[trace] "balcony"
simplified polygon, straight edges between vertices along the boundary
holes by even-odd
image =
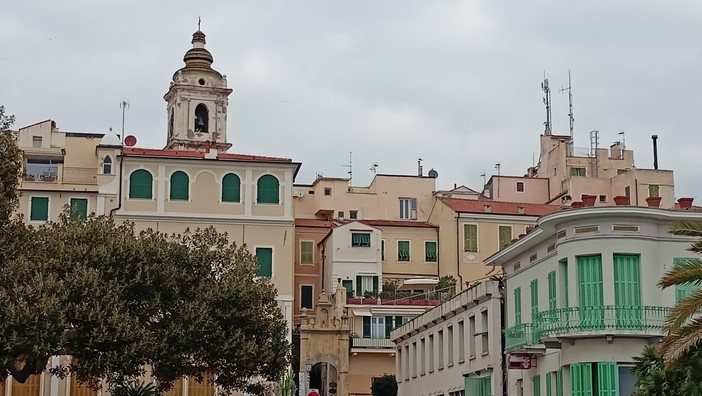
[[[535,345],[539,343],[539,341],[536,337],[536,325],[529,323],[523,323],[507,329],[503,331],[505,339],[505,352],[512,352],[519,350],[528,345]]]
[[[63,183],[72,184],[97,185],[97,173],[96,168],[64,167],[63,171],[63,175],[62,179]]]
[[[393,351],[395,347],[392,340],[388,338],[365,338],[351,337],[351,347],[354,348],[377,349],[393,349]]]
[[[667,307],[643,306],[628,307],[624,306],[603,306],[601,307],[577,307],[557,309],[538,313],[534,318],[535,326],[535,339],[541,340],[554,337],[575,337],[589,335],[597,333],[649,336],[661,336],[665,320],[671,309]]]
[[[65,167],[62,164],[44,164],[28,163],[25,167],[23,178],[24,182],[53,183],[58,183],[84,185],[97,185],[97,168]]]
[[[59,168],[58,164],[36,164],[30,163],[25,166],[25,172],[23,176],[24,181],[43,182],[56,183],[58,176],[59,172]]]

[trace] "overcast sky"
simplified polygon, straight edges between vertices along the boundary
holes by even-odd
[[[303,164],[296,182],[309,184],[316,176],[346,177],[349,152],[353,152],[353,185],[369,184],[373,162],[381,173],[416,174],[417,158],[422,158],[425,172],[434,167],[439,173],[438,188],[450,188],[455,182],[480,190],[483,173],[493,174],[499,161],[502,174],[522,175],[538,154],[538,138],[546,118],[540,85],[545,72],[552,86],[554,134],[568,134],[568,99],[558,89],[567,85],[568,69],[572,71],[576,146],[589,148],[589,131],[600,130],[600,147],[608,147],[624,129],[627,148],[634,149],[637,168],[653,167],[651,134],[659,135],[659,167],[676,171],[676,196],[693,196],[702,204],[700,116],[702,112],[702,1],[649,1],[645,0],[579,1],[320,0],[238,1],[48,0],[14,1],[4,4],[0,13],[0,103],[17,116],[17,128],[51,117],[63,131],[103,132],[121,129],[120,101],[127,98],[126,131],[138,137],[138,147],[164,147],[166,134],[165,94],[174,71],[181,67],[199,16],[216,69],[227,76],[230,88],[228,136],[233,152],[288,157]]]

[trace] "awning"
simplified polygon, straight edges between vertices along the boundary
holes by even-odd
[[[415,278],[407,279],[403,280],[397,290],[432,290],[438,285],[439,281],[439,277],[431,277],[429,278]]]
[[[372,316],[370,309],[353,309],[352,312],[354,316],[359,316],[363,317],[364,316],[368,316],[368,317]]]
[[[428,307],[421,307],[403,306],[400,305],[396,306],[382,306],[382,308],[372,308],[371,311],[375,316],[397,316],[414,317],[420,315],[424,313],[428,310],[435,307],[434,306]]]

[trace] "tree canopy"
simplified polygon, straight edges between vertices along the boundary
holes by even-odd
[[[374,379],[373,383],[371,388],[372,396],[397,396],[398,386],[395,375],[386,374],[382,376]]]
[[[637,379],[635,395],[640,396],[698,396],[702,394],[702,352],[699,348],[695,348],[684,355],[674,367],[667,366],[657,347],[653,346],[647,346],[641,355],[634,357],[635,365],[632,370]]]
[[[160,390],[168,389],[173,381],[185,375],[200,379],[206,373],[214,374],[216,384],[226,391],[239,390],[254,394],[264,394],[266,382],[277,381],[286,369],[289,349],[286,324],[276,300],[276,290],[269,281],[258,277],[255,259],[247,249],[228,242],[227,236],[211,228],[186,232],[181,235],[166,235],[153,230],[138,231],[132,223],[120,223],[109,217],[93,216],[83,220],[71,220],[65,212],[57,222],[50,222],[36,228],[26,225],[12,213],[17,208],[17,183],[21,165],[20,153],[11,134],[4,132],[0,136],[0,217],[0,339],[0,378],[10,374],[20,382],[46,369],[50,356],[67,355],[72,357],[69,366],[49,367],[51,373],[62,377],[70,373],[80,381],[95,384],[105,378],[111,386],[122,386],[134,382],[148,368],[158,380]]]

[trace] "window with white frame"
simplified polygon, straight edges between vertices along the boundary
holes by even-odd
[[[417,198],[400,198],[399,200],[400,214],[399,219],[417,219]]]
[[[386,339],[385,332],[385,317],[380,316],[380,317],[373,316],[371,319],[371,338],[378,339]]]

